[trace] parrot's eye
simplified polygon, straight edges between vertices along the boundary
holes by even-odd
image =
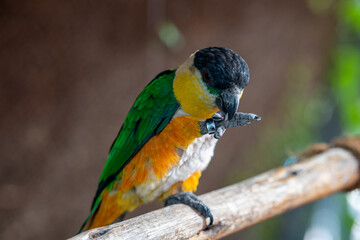
[[[206,72],[204,72],[203,75],[204,80],[208,82],[210,81],[210,75]]]

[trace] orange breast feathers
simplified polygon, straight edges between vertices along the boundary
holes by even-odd
[[[170,169],[178,164],[180,157],[177,153],[177,149],[185,150],[197,138],[201,136],[198,123],[199,119],[191,116],[182,116],[173,119],[162,131],[160,134],[151,138],[130,161],[124,169],[118,187],[121,192],[127,191],[133,187],[144,183],[151,172],[159,179],[165,177]]]
[[[84,230],[106,225],[111,223],[122,214],[127,211],[131,211],[141,204],[142,200],[137,196],[135,191],[132,191],[134,187],[144,184],[150,184],[154,181],[160,181],[161,178],[165,177],[170,169],[178,164],[180,157],[177,153],[177,149],[185,150],[197,138],[201,136],[198,123],[199,119],[191,116],[182,116],[174,119],[157,135],[151,138],[130,161],[122,171],[120,178],[110,191],[105,189],[102,195],[102,201],[99,209],[85,228]],[[164,199],[173,194],[179,191],[195,191],[198,184],[198,180],[201,175],[201,172],[196,172],[183,182],[178,182],[165,192],[158,196],[159,199]]]

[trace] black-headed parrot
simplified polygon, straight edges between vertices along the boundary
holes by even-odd
[[[177,69],[165,71],[159,74],[143,89],[130,110],[118,134],[111,147],[105,166],[101,175],[96,193],[92,205],[90,214],[80,229],[82,231],[110,224],[142,204],[157,200],[164,200],[166,205],[181,203],[191,206],[212,223],[213,217],[210,209],[192,193],[196,190],[201,173],[208,165],[213,155],[215,146],[218,140],[223,134],[226,128],[245,125],[254,120],[261,120],[254,114],[236,112],[243,92],[249,81],[249,69],[243,58],[230,49],[218,47],[209,47],[195,52],[181,65]]]

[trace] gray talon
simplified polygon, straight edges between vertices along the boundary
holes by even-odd
[[[232,128],[240,126],[244,126],[250,124],[251,122],[246,120],[232,121],[233,120],[229,121],[226,124],[225,122],[225,127],[228,128]]]
[[[220,139],[225,132],[226,131],[226,127],[223,125],[221,126],[219,126],[216,131],[214,135],[214,136],[216,139]]]
[[[250,121],[257,120],[257,121],[261,120],[261,118],[255,114],[251,113],[245,113],[239,112],[235,114],[234,119],[239,120],[246,120]]]
[[[212,115],[212,119],[216,121],[220,121],[225,119],[225,114],[221,111],[217,112],[216,113]]]
[[[189,192],[182,192],[173,195],[166,199],[165,204],[165,206],[167,206],[181,203],[189,206],[199,212],[203,217],[211,219],[210,220],[209,226],[213,224],[213,216],[209,207],[208,207],[196,196],[193,193]]]

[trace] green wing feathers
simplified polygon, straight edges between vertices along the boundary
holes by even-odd
[[[179,104],[175,98],[173,91],[173,81],[175,74],[175,70],[167,70],[156,76],[144,89],[140,94],[129,112],[119,132],[110,149],[109,155],[100,179],[98,187],[92,206],[92,213],[101,200],[101,194],[104,189],[111,187],[120,174],[122,170],[131,159],[152,136],[156,135],[162,131],[164,127],[168,124],[179,107]]]

